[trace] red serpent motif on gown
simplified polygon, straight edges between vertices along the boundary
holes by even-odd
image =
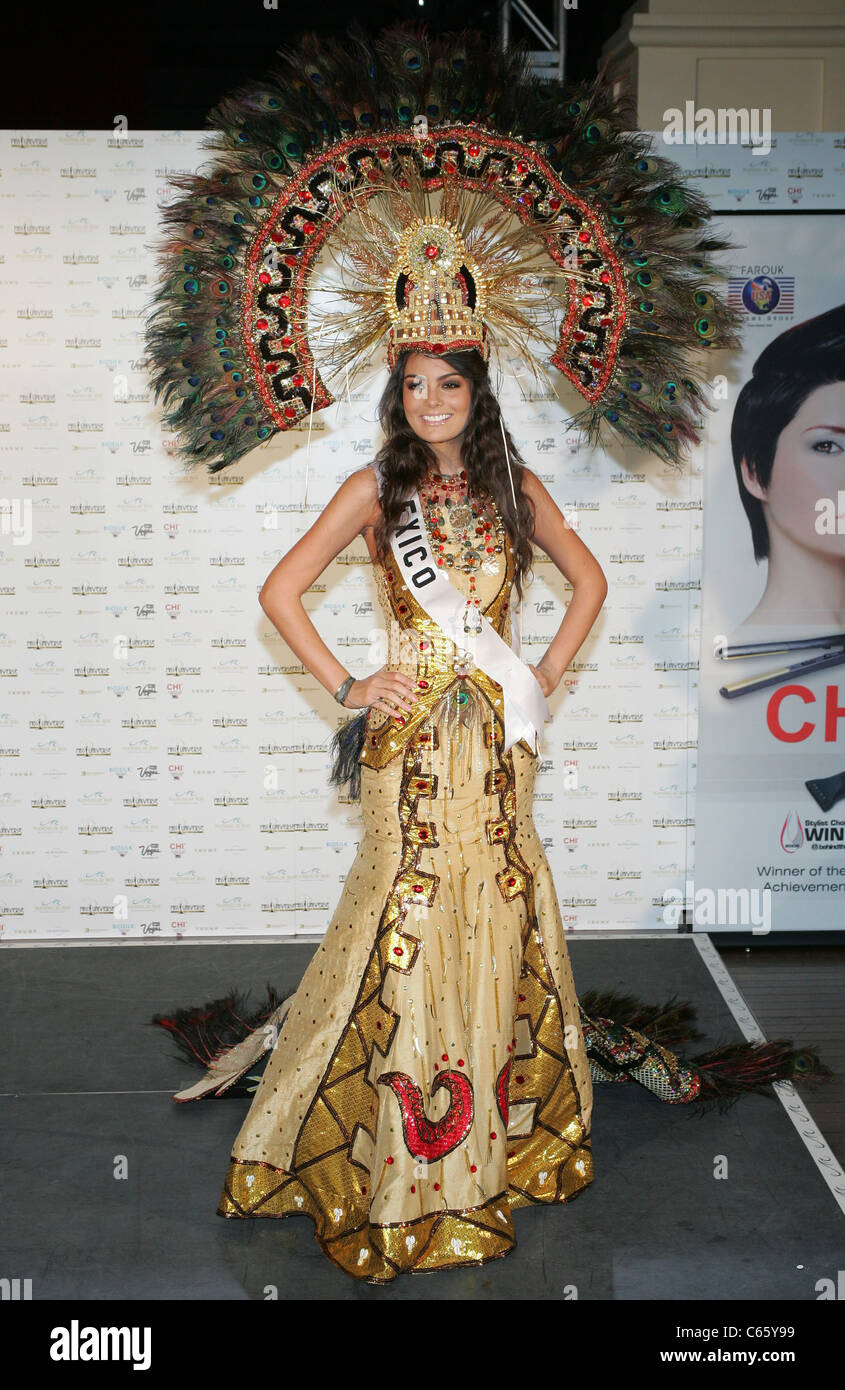
[[[449,1109],[439,1121],[430,1121],[426,1114],[421,1090],[406,1073],[395,1071],[383,1074],[378,1078],[379,1084],[388,1086],[394,1093],[399,1104],[406,1147],[413,1156],[425,1162],[435,1161],[453,1150],[466,1138],[472,1126],[473,1116],[472,1084],[464,1074],[452,1070],[438,1073],[430,1088],[431,1098],[440,1087],[447,1087],[451,1097]]]

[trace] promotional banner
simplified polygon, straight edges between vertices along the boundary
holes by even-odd
[[[739,249],[731,257],[729,293],[743,314],[744,348],[717,382],[717,411],[709,427],[704,473],[704,537],[695,872],[683,895],[695,930],[805,931],[844,928],[845,917],[845,217],[775,215],[724,219]]]

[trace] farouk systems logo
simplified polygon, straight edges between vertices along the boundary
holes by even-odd
[[[755,317],[774,315],[793,316],[795,304],[795,277],[782,274],[758,273],[749,278],[743,276],[731,277],[729,281],[728,298],[730,306]]]

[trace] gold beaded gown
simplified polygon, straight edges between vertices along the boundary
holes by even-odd
[[[412,675],[420,698],[405,717],[369,709],[360,761],[363,837],[329,926],[292,1000],[231,1154],[218,1213],[228,1219],[309,1215],[322,1250],[339,1268],[362,1280],[386,1284],[399,1274],[475,1265],[508,1254],[515,1244],[513,1210],[531,1204],[566,1204],[591,1183],[591,1076],[555,884],[531,814],[538,759],[525,741],[504,752],[503,689],[450,644],[410,591],[397,565],[374,562],[375,582],[391,645],[386,665]],[[428,540],[456,588],[475,600],[502,639],[511,642],[514,556],[504,528],[487,530],[476,504],[468,529],[465,495],[439,492],[439,521],[426,520]],[[468,530],[477,558],[470,571],[464,567],[459,537]]]

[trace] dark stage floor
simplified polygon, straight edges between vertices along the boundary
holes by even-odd
[[[198,944],[182,942],[1,950],[0,997],[5,1027],[0,1104],[4,1218],[0,1249],[0,1273],[32,1281],[32,1299],[264,1299],[271,1285],[280,1297],[356,1300],[463,1299],[556,1300],[576,1295],[581,1300],[818,1299],[817,1280],[833,1278],[845,1260],[845,1200],[818,1165],[818,1134],[803,1137],[775,1093],[743,1098],[726,1117],[663,1104],[637,1086],[596,1085],[593,1130],[595,1182],[570,1205],[516,1211],[517,1248],[507,1257],[474,1270],[404,1276],[386,1288],[359,1283],[332,1266],[316,1244],[310,1219],[226,1221],[215,1215],[230,1148],[249,1101],[230,1099],[177,1106],[169,1097],[200,1074],[172,1056],[169,1038],[146,1022],[156,1012],[222,995],[231,985],[260,994],[268,981],[285,993],[297,984],[314,944]],[[704,1037],[692,1051],[742,1035],[695,942],[685,939],[569,940],[577,988],[621,989],[655,1002],[676,994],[695,1003]],[[728,1179],[713,1178],[721,1155],[728,1161]],[[114,1178],[123,1155],[127,1179]]]

